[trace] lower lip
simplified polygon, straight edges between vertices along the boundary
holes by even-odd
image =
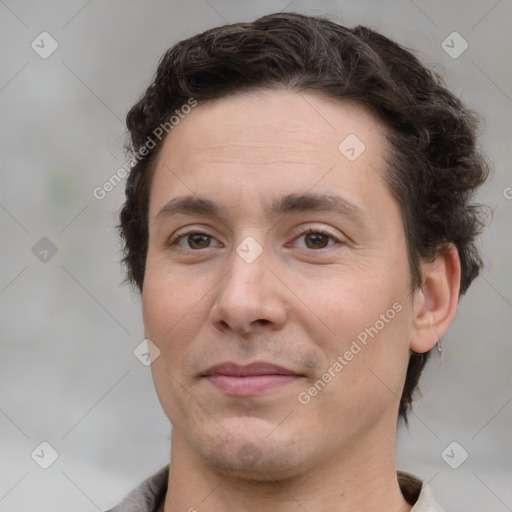
[[[300,378],[298,375],[260,375],[240,377],[241,376],[214,375],[206,377],[210,383],[219,389],[229,394],[237,396],[246,396],[263,394],[268,391],[277,389],[283,387]]]

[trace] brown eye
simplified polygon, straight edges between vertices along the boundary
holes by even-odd
[[[329,233],[316,229],[310,229],[298,237],[297,237],[296,241],[303,239],[304,240],[303,244],[299,244],[299,248],[312,249],[324,249],[333,245],[335,245],[340,241]]]
[[[215,241],[214,237],[206,233],[198,231],[190,231],[174,237],[174,238],[168,242],[169,247],[173,246],[177,246],[182,249],[189,250],[199,250],[208,248],[213,247],[212,242],[214,239]],[[220,247],[223,245],[220,244],[216,247]]]
[[[328,245],[329,236],[319,232],[306,233],[305,237],[306,245],[312,249],[324,248]]]
[[[195,249],[201,249],[209,247],[211,237],[208,235],[200,233],[190,234],[183,238],[187,240],[190,248]]]

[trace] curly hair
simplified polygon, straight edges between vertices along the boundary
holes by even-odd
[[[345,27],[326,19],[293,13],[274,13],[248,23],[238,23],[211,29],[178,43],[167,51],[160,60],[154,80],[126,117],[130,138],[128,148],[134,163],[127,181],[125,203],[121,211],[118,227],[123,244],[127,281],[142,291],[148,242],[148,205],[154,162],[165,137],[154,137],[155,131],[178,109],[193,99],[199,104],[247,90],[284,88],[294,91],[316,91],[330,98],[347,99],[369,110],[384,124],[391,150],[384,178],[397,203],[401,206],[411,277],[411,291],[422,285],[421,260],[431,261],[451,243],[457,248],[461,265],[460,294],[464,294],[483,264],[475,242],[484,225],[483,206],[471,202],[475,191],[487,178],[490,168],[477,143],[478,116],[449,91],[439,75],[423,66],[411,52],[366,26]],[[407,423],[407,416],[419,378],[430,353],[411,352],[405,384],[399,407],[399,417]],[[147,143],[151,140],[154,147],[148,152]]]

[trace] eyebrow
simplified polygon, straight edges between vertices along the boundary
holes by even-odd
[[[273,200],[271,204],[266,206],[265,213],[271,219],[293,212],[316,211],[333,211],[359,222],[365,221],[366,215],[362,209],[354,203],[343,197],[335,194],[305,193],[292,193]],[[211,200],[200,196],[188,195],[173,198],[162,207],[157,214],[156,219],[180,214],[189,215],[207,215],[219,217],[227,217],[225,208]]]

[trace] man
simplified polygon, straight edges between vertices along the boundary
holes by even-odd
[[[120,226],[129,280],[141,291],[145,333],[152,358],[152,372],[157,394],[172,425],[171,464],[141,484],[113,511],[292,511],[440,511],[429,490],[413,475],[395,469],[395,442],[397,418],[405,421],[422,368],[453,319],[459,299],[479,272],[481,261],[474,242],[482,224],[471,195],[487,176],[487,164],[476,148],[474,115],[407,51],[365,26],[349,29],[320,18],[278,12],[255,21],[216,28],[178,43],[163,56],[153,83],[127,116],[133,160]]]

